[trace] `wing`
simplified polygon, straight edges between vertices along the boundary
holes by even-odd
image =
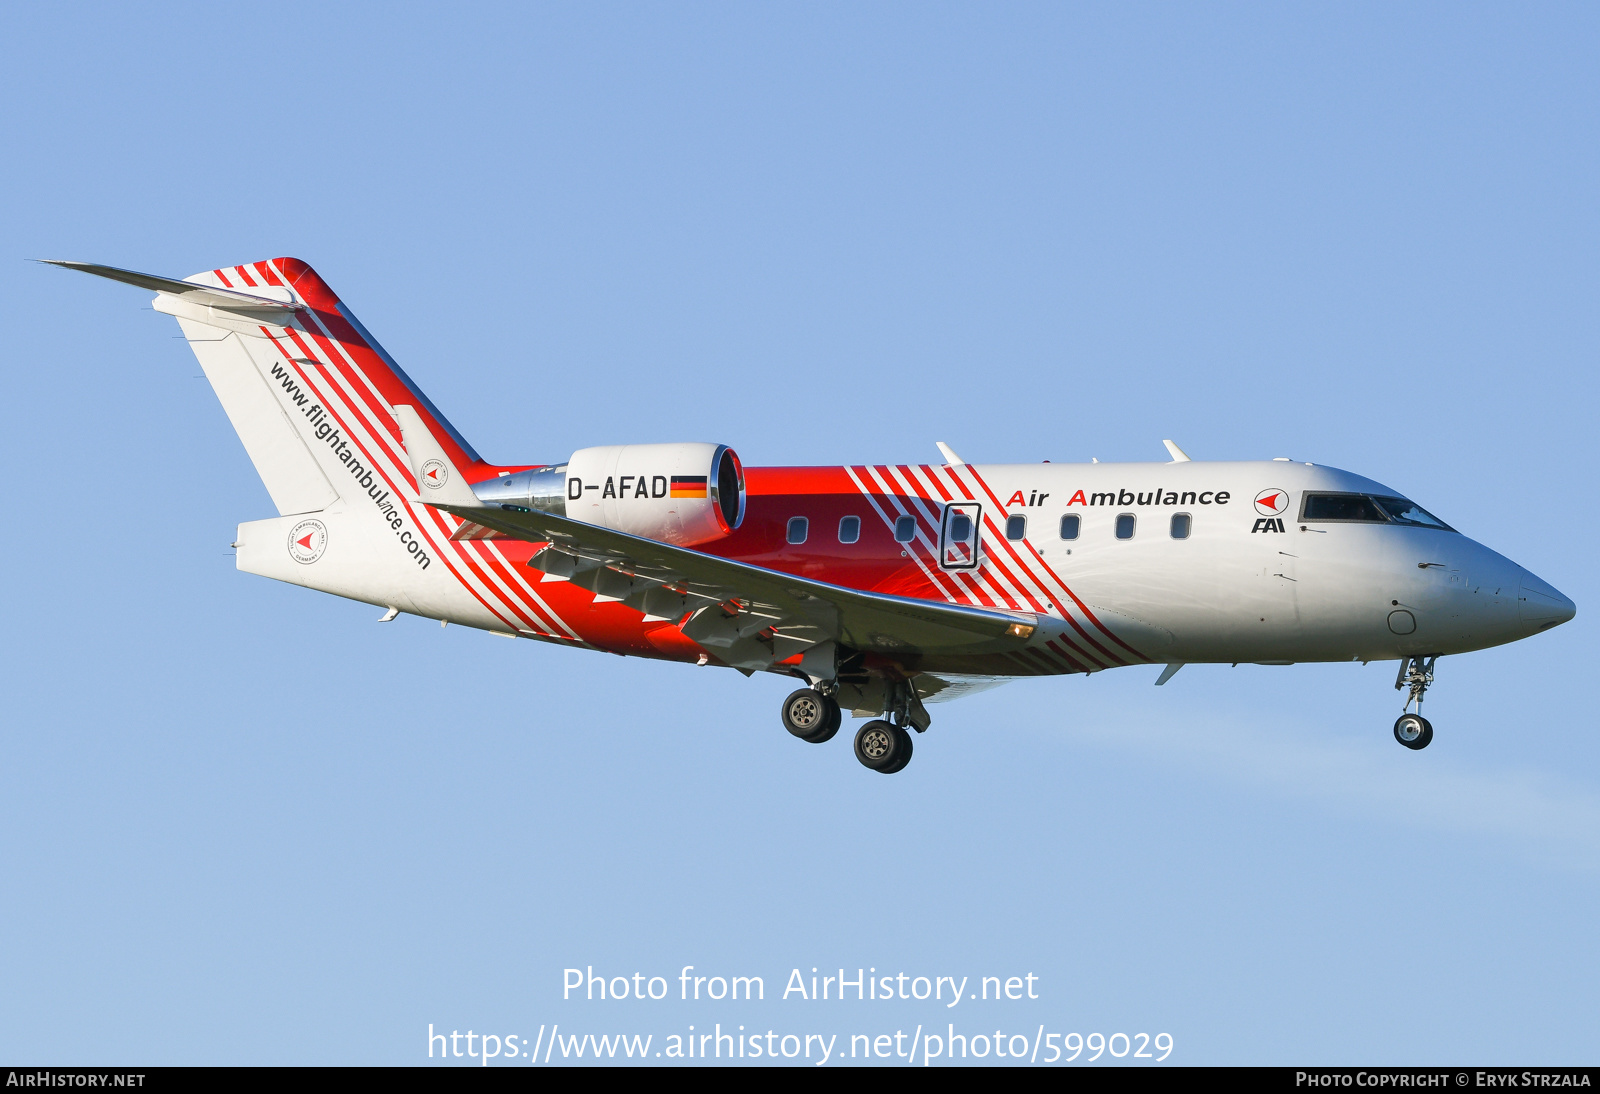
[[[1011,652],[1025,647],[1039,621],[1036,615],[990,610],[856,590],[735,561],[541,512],[447,505],[435,506],[468,521],[456,534],[463,538],[481,534],[474,525],[520,540],[547,544],[528,563],[553,578],[571,581],[608,600],[620,601],[654,619],[680,621],[683,633],[727,663],[746,672],[761,670],[828,643],[885,655],[911,671],[924,655],[978,655]]]

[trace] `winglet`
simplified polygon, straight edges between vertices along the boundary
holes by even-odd
[[[965,462],[946,444],[940,440],[936,444],[947,464],[951,466],[965,466]]]
[[[1168,663],[1156,681],[1156,686],[1160,686],[1166,684],[1184,665],[1184,663]]]
[[[1172,462],[1191,462],[1190,457],[1170,439],[1163,440],[1164,445],[1172,457]]]
[[[426,504],[465,507],[484,507],[412,406],[397,403],[393,408],[402,432],[402,440],[418,486],[419,500]]]

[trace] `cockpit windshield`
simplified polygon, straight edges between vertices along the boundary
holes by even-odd
[[[1331,493],[1309,492],[1303,497],[1300,520],[1305,523],[1328,522],[1390,523],[1455,531],[1448,525],[1409,500],[1397,497],[1346,493]]]
[[[1388,515],[1393,522],[1404,524],[1437,528],[1449,531],[1454,531],[1448,525],[1414,503],[1406,499],[1395,497],[1378,497],[1374,500]]]
[[[1306,522],[1335,521],[1378,523],[1388,523],[1388,517],[1369,496],[1356,494],[1308,494],[1304,497],[1301,520]]]

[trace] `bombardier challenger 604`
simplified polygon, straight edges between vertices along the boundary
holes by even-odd
[[[1398,491],[1348,471],[1284,460],[1195,462],[1166,440],[1170,463],[968,465],[940,441],[941,464],[747,468],[729,446],[713,443],[610,445],[581,449],[558,463],[498,465],[483,461],[306,262],[283,257],[173,279],[81,262],[52,263],[155,291],[154,309],[176,318],[280,514],[238,526],[238,569],[381,607],[385,621],[407,613],[535,641],[790,677],[801,685],[780,707],[787,731],[811,744],[832,739],[846,710],[867,719],[855,735],[855,756],[872,771],[899,772],[931,720],[925,705],[1009,679],[1161,664],[1160,684],[1185,664],[1396,660],[1405,702],[1392,733],[1408,749],[1426,748],[1434,731],[1420,710],[1437,658],[1519,640],[1573,618],[1574,602],[1528,571],[1458,532]]]

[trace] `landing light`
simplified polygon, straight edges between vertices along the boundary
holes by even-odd
[[[1036,628],[1034,626],[1020,623],[1013,623],[1008,627],[1006,632],[1008,636],[1024,639],[1030,638]]]

